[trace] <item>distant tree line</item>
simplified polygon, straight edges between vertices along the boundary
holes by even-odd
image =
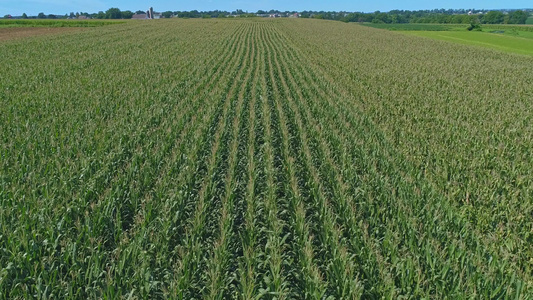
[[[335,11],[298,11],[261,10],[251,13],[238,9],[232,12],[219,10],[207,11],[200,11],[196,10],[188,11],[166,11],[162,13],[162,18],[169,18],[173,17],[184,18],[222,18],[234,16],[246,17],[275,15],[285,17],[298,13],[301,18],[310,18],[336,20],[346,22],[398,23],[425,23],[458,24],[525,24],[529,16],[531,11],[517,10],[499,10],[493,11],[468,9],[443,9],[411,11],[407,10],[394,10],[387,12],[383,12],[377,11],[372,13]],[[77,12],[77,13],[72,12],[63,16],[50,14],[39,13],[38,16],[29,17],[24,13],[21,18],[37,18],[41,19],[76,18],[83,16],[94,19],[131,19],[134,14],[143,14],[147,12],[140,10],[133,12],[128,10],[122,11],[118,8],[111,8],[106,11],[100,11],[96,13]],[[5,18],[11,18],[11,15],[6,15]]]
[[[166,18],[172,17],[185,18],[223,18],[232,16],[249,17],[255,17],[257,13],[252,13],[246,12],[240,9],[233,11],[224,11],[220,10],[206,11],[200,11],[196,10],[188,11],[167,11],[162,13],[162,16]]]
[[[200,11],[196,10],[188,11],[167,11],[163,13],[163,17],[167,18],[171,17],[188,18],[212,18],[234,16],[259,16],[276,15],[284,17],[298,13],[300,18],[312,18],[334,20],[346,22],[363,22],[386,23],[440,23],[469,24],[473,23],[490,24],[525,24],[531,12],[520,10],[499,11],[454,9],[447,10],[443,9],[411,11],[405,10],[394,10],[387,12],[382,12],[378,11],[371,13],[335,11],[326,12],[324,11],[301,11],[259,10],[254,13],[245,12],[242,10],[238,9],[232,12],[219,10],[209,11]]]
[[[49,14],[48,15],[42,12],[41,12],[36,16],[29,16],[24,12],[20,18],[25,19],[75,19],[81,16],[88,18],[95,19],[130,19],[133,17],[134,13],[128,10],[122,11],[118,8],[111,8],[106,11],[100,11],[96,13],[79,12],[73,13],[75,12],[70,12],[70,14],[61,15]]]
[[[128,10],[122,11],[118,8],[111,8],[106,11],[100,11],[96,13],[79,12],[62,15],[40,13],[36,16],[29,16],[25,13],[17,18],[28,19],[73,19],[82,16],[93,19],[131,19],[136,14],[145,14],[147,11],[139,10],[133,12]],[[209,11],[200,11],[196,10],[188,11],[166,11],[161,14],[163,18],[179,17],[180,18],[216,18],[232,16],[238,16],[244,17],[257,16],[253,13],[243,12],[245,11],[238,9],[232,12],[219,10]],[[11,18],[11,15],[5,15],[4,18]]]
[[[429,23],[452,24],[470,24],[474,23],[487,24],[525,24],[528,18],[530,13],[522,10],[506,11],[494,11],[450,10],[423,10],[417,11],[393,10],[388,12],[360,13],[314,12],[309,16],[315,18],[337,20],[345,22],[362,22],[385,23]],[[305,17],[303,13],[300,17]]]

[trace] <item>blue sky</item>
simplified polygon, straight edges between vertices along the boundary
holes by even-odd
[[[41,12],[48,14],[63,14],[73,12],[93,12],[104,11],[111,7],[117,7],[123,10],[144,10],[151,6],[157,11],[164,11],[169,10],[173,11],[182,10],[213,10],[217,9],[231,11],[238,9],[254,12],[260,9],[267,10],[273,9],[286,10],[335,10],[372,12],[377,10],[384,11],[395,9],[416,10],[420,9],[449,8],[470,8],[483,9],[506,8],[533,8],[533,2],[529,0],[515,0],[503,1],[483,0],[461,1],[455,0],[445,1],[415,0],[396,1],[392,0],[368,0],[364,1],[350,0],[256,0],[208,0],[180,1],[162,0],[158,1],[122,0],[0,0],[0,17],[6,14],[19,15],[25,12],[29,15],[35,15]]]

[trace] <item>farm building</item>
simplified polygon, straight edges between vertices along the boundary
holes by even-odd
[[[149,14],[134,14],[132,18],[133,19],[141,20],[148,19],[161,19],[162,15],[161,13],[154,13],[153,16],[153,18],[149,18]]]
[[[162,17],[162,13],[156,12],[154,12],[152,7],[150,7],[146,12],[146,14],[137,14],[133,15],[132,19],[138,19],[136,20],[147,19],[159,19]]]
[[[141,20],[148,19],[147,14],[134,14],[132,17],[132,19]]]

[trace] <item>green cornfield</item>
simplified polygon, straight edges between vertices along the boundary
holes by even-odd
[[[142,21],[0,42],[0,299],[533,299],[533,57],[405,35],[353,24],[323,20],[239,18]]]

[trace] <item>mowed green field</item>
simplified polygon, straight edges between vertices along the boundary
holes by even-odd
[[[521,32],[514,36],[494,33],[461,31],[406,31],[403,33],[440,40],[448,41],[468,45],[473,45],[487,48],[491,48],[502,51],[513,53],[528,55],[533,55],[533,32]]]
[[[133,22],[53,35],[0,42],[0,237],[0,298],[119,299],[402,299],[529,299],[533,297],[533,90],[532,57],[428,39],[334,21],[253,19],[167,20]]]

